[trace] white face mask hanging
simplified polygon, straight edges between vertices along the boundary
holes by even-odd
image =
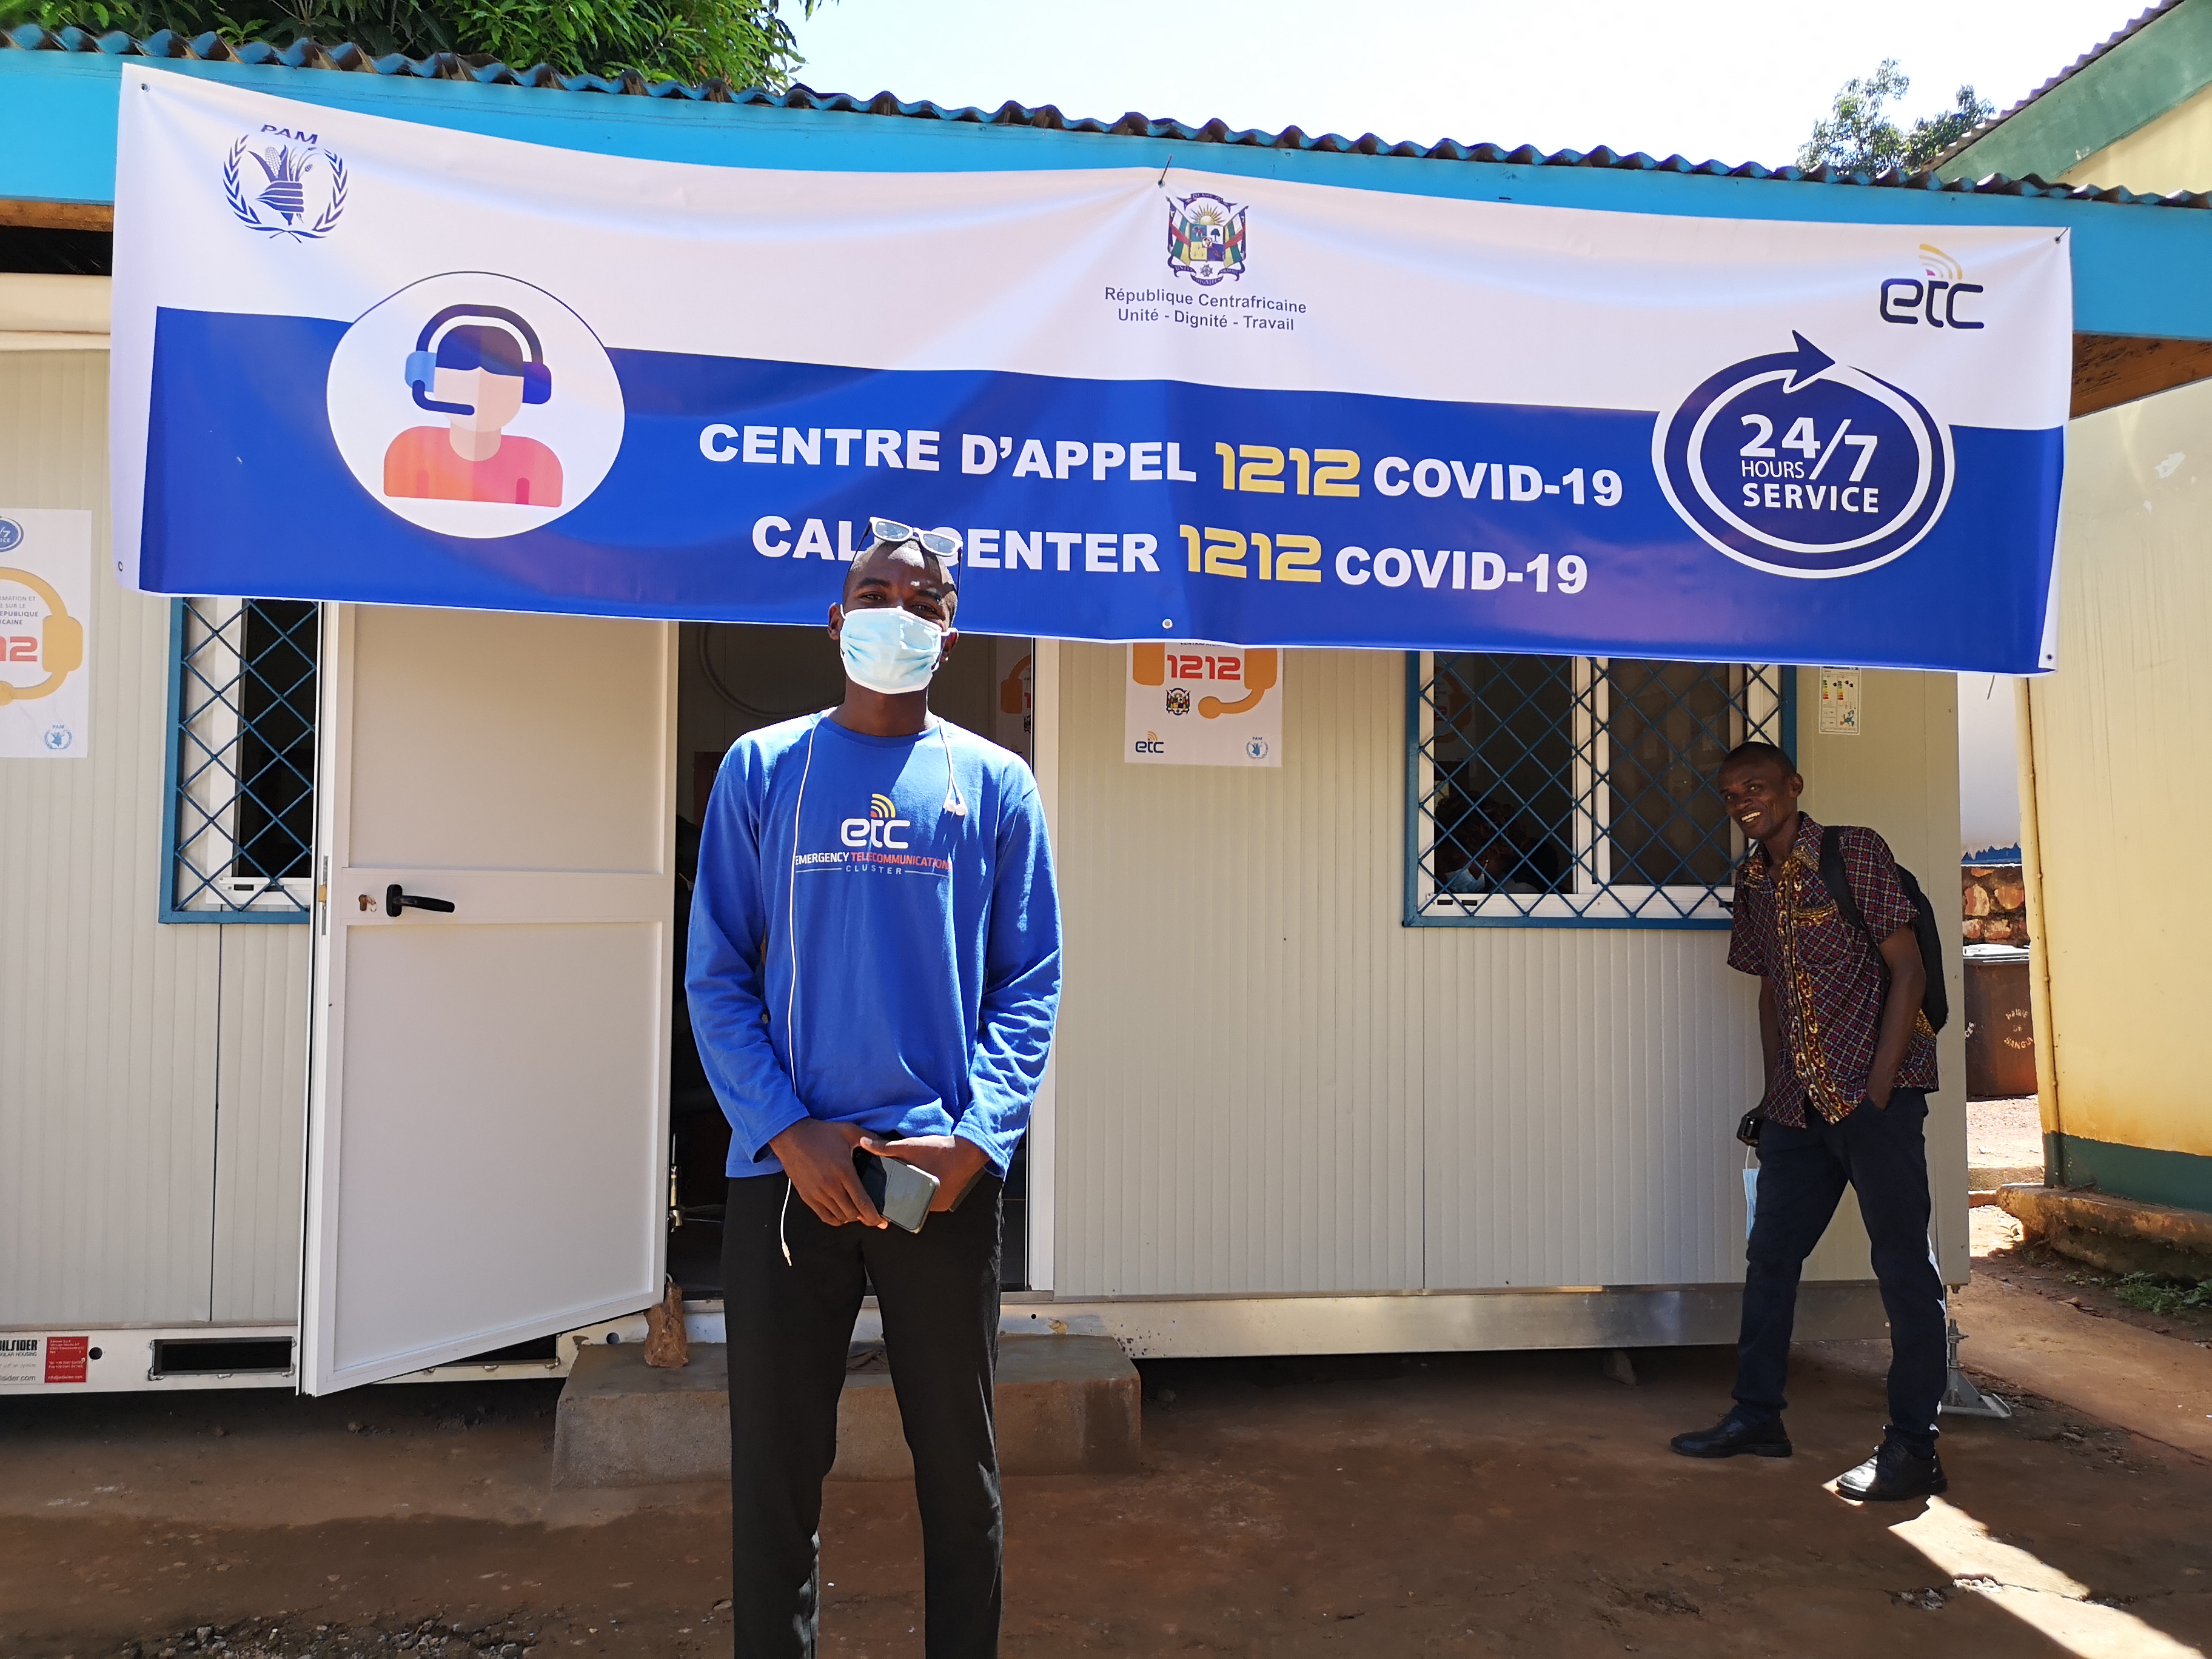
[[[1745,1165],[1741,1172],[1745,1196],[1747,1241],[1749,1239],[1755,1215],[1757,1184],[1759,1172],[1755,1151],[1747,1148]]]

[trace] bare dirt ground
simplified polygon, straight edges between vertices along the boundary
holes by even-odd
[[[1668,1435],[1712,1419],[1726,1403],[1729,1356],[1710,1349],[1641,1353],[1638,1388],[1604,1380],[1591,1353],[1148,1364],[1146,1470],[1130,1477],[1009,1481],[1007,1654],[1860,1655],[2179,1653],[2212,1644],[2212,1467],[2032,1397],[2011,1423],[1954,1422],[1943,1444],[1954,1485],[1948,1502],[1853,1509],[1821,1484],[1866,1454],[1882,1422],[1878,1344],[1802,1350],[1790,1419],[1796,1459],[1699,1465],[1668,1453]],[[558,1656],[728,1654],[718,1608],[728,1567],[725,1501],[710,1487],[580,1498],[548,1494],[553,1385],[379,1388],[320,1401],[271,1392],[0,1402],[0,1651],[32,1659],[121,1655]],[[825,1513],[825,1654],[919,1654],[919,1534],[904,1486],[833,1484]],[[2118,1621],[2119,1647],[2063,1638],[2067,1620]]]
[[[1969,1189],[1984,1192],[2008,1182],[2034,1182],[2042,1180],[2045,1161],[2039,1103],[2035,1096],[1974,1100],[1967,1104]]]
[[[2179,1308],[2156,1314],[2129,1304],[2118,1294],[2121,1277],[2057,1254],[2041,1243],[2024,1243],[2020,1223],[2002,1210],[1987,1206],[1970,1212],[1976,1275],[2069,1306],[2092,1318],[2110,1320],[2157,1334],[2170,1336],[2212,1350],[2212,1309]]]

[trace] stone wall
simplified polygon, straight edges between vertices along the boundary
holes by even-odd
[[[2019,865],[1962,866],[1963,943],[2026,946],[2029,942],[2022,870]]]

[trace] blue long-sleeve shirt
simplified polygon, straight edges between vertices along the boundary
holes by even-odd
[[[1046,826],[1032,774],[1018,757],[952,724],[937,721],[919,736],[881,738],[851,732],[824,714],[767,727],[741,738],[726,757],[702,823],[685,981],[700,1056],[734,1133],[726,1170],[732,1176],[779,1173],[769,1143],[803,1116],[855,1124],[885,1138],[951,1133],[976,1145],[1002,1176],[1026,1125],[1048,1054],[1061,976],[1060,916]]]

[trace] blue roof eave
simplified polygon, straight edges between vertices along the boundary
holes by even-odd
[[[1055,109],[1006,104],[993,111],[833,94],[574,76],[452,56],[372,58],[356,46],[227,45],[216,38],[100,36],[26,26],[0,38],[0,199],[97,204],[112,202],[116,100],[125,60],[155,58],[167,70],[226,81],[310,104],[589,152],[713,165],[829,170],[921,172],[1164,166],[1175,156],[1194,169],[1413,194],[1697,216],[1931,225],[2036,223],[2073,230],[2078,331],[2212,340],[2212,213],[2115,210],[2212,208],[2204,193],[2154,198],[1998,177],[1946,182],[1931,173],[1810,172],[1596,149],[1589,152],[1443,142],[1429,145],[1229,128],[1218,120],[1197,126],[1131,113],[1113,121],[1070,120]]]

